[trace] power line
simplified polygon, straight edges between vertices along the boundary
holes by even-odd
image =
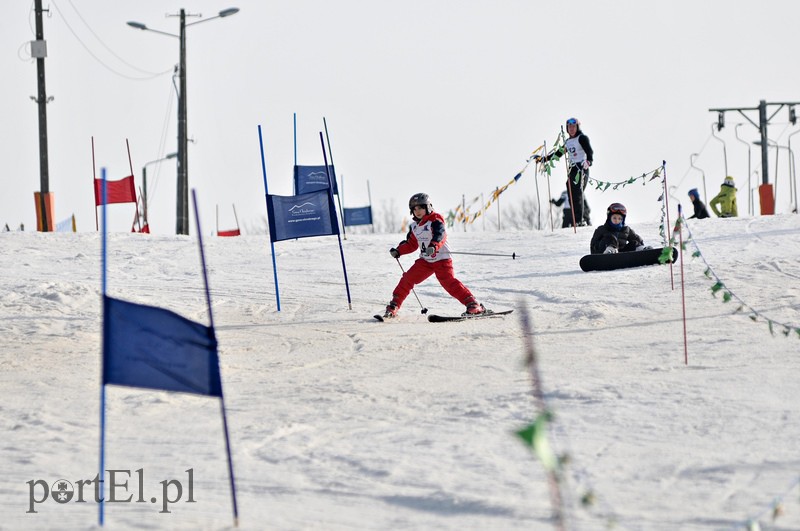
[[[169,120],[172,110],[173,97],[172,96],[172,89],[169,90],[168,102],[163,124],[161,137],[159,143],[158,158],[164,158],[167,131],[169,124]],[[153,191],[151,195],[154,196],[158,186],[161,167],[160,163],[156,169],[153,187]]]
[[[122,63],[139,72],[154,77],[162,75],[171,70],[163,72],[154,72],[142,69],[128,62],[123,58],[117,54],[108,46],[104,42],[91,27],[82,16],[71,0],[67,0],[70,5],[80,19],[90,32],[104,48]]]
[[[172,72],[173,68],[159,73],[150,73],[146,76],[130,76],[119,71],[107,64],[91,50],[87,44],[83,41],[69,23],[55,1],[53,1],[53,5],[61,16],[64,23],[67,28],[86,51],[93,58],[102,66],[114,74],[126,79],[139,81],[152,79],[166,74]],[[70,4],[76,12],[81,20],[87,27],[92,34],[101,44],[105,48],[115,57],[128,66],[141,72],[148,72],[132,65],[127,62],[115,53],[106,45],[103,42],[91,28],[77,11],[70,1]]]

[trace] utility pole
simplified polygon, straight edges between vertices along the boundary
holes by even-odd
[[[176,234],[183,235],[189,235],[189,213],[188,198],[189,194],[188,177],[188,151],[186,77],[186,27],[235,14],[240,10],[237,8],[229,8],[221,11],[215,16],[187,24],[185,10],[181,9],[179,14],[180,20],[180,30],[178,35],[149,28],[144,24],[137,22],[126,23],[133,28],[179,38],[180,53],[178,69],[179,80],[178,93],[178,116],[177,177],[176,232]],[[201,15],[187,15],[200,17]]]
[[[724,113],[728,111],[737,111],[749,122],[759,130],[760,136],[761,158],[762,184],[759,188],[759,192],[762,214],[774,214],[774,196],[772,192],[772,187],[769,183],[768,162],[768,140],[767,129],[769,121],[785,106],[789,107],[790,120],[793,125],[796,121],[794,106],[800,104],[800,102],[767,102],[761,99],[757,107],[737,108],[711,108],[708,112],[718,112],[717,130],[721,130],[725,126]],[[759,118],[757,124],[743,112],[746,111],[758,111]],[[767,113],[767,106],[779,106],[768,118]]]
[[[42,6],[42,0],[35,0],[35,18],[36,40],[31,42],[31,55],[36,58],[37,66],[38,96],[34,100],[38,105],[40,168],[40,191],[38,195],[37,207],[40,211],[39,225],[41,232],[47,232],[53,220],[48,219],[49,191],[49,175],[46,104],[53,99],[46,96],[45,74],[46,42],[43,35]]]
[[[177,193],[177,202],[176,209],[178,213],[176,225],[176,234],[183,235],[189,235],[188,202],[188,144],[186,82],[186,40],[185,35],[186,21],[185,9],[180,9],[180,29],[179,34],[180,48],[179,71],[178,118],[178,153],[177,170],[178,174]]]

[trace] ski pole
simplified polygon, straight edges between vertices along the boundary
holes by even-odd
[[[412,293],[413,293],[421,308],[421,313],[423,314],[427,314],[428,310],[427,308],[423,306],[416,292],[412,286]],[[403,274],[405,274],[405,270],[399,260],[400,259],[396,259],[398,264],[400,267]]]
[[[506,254],[483,253],[469,252],[457,252],[451,251],[450,254],[461,255],[465,255],[488,256],[507,257],[510,255]],[[510,256],[514,260],[517,256],[515,252],[512,252]]]
[[[417,300],[421,308],[421,313],[423,314],[427,314],[428,310],[428,309],[423,306],[413,287],[412,288],[412,293],[414,293],[415,297]],[[398,258],[396,258],[396,260],[403,273],[404,274],[405,274],[405,270],[402,265]]]

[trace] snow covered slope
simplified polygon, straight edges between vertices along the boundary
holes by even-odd
[[[349,311],[336,237],[276,243],[282,312],[278,313],[267,237],[205,238],[242,529],[546,529],[552,526],[547,480],[541,464],[513,433],[536,416],[518,311],[505,318],[441,324],[428,324],[412,294],[395,322],[382,324],[370,318],[387,303],[401,271],[388,252],[401,235],[351,235],[343,242],[352,299]],[[488,308],[529,309],[546,399],[555,415],[550,438],[557,453],[570,455],[563,485],[570,529],[602,529],[611,521],[623,529],[723,529],[745,524],[753,516],[769,522],[773,501],[789,493],[777,529],[800,529],[800,384],[800,335],[782,324],[800,327],[800,215],[693,221],[689,226],[703,256],[692,257],[692,242],[683,257],[689,365],[684,363],[681,264],[585,274],[577,267],[594,229],[529,232],[449,232],[454,251],[506,254],[510,257],[455,256],[456,274]],[[96,529],[97,505],[90,501],[59,504],[50,499],[31,506],[29,482],[92,479],[98,473],[100,372],[100,237],[97,233],[43,234],[0,233],[0,529]],[[130,470],[130,477],[117,473],[118,497],[133,501],[105,505],[108,529],[220,529],[232,527],[231,504],[218,399],[109,386],[107,393],[107,469]],[[203,323],[209,323],[195,238],[124,234],[109,235],[109,295],[167,308]],[[432,278],[417,288],[419,299],[432,312],[450,314],[464,311]],[[162,482],[173,478],[188,487],[188,468],[193,471],[193,503],[175,502],[162,514]],[[648,244],[661,244],[657,225],[630,222]],[[724,286],[713,297],[705,259]],[[597,503],[582,508],[579,498],[591,488]]]

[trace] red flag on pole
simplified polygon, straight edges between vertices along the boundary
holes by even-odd
[[[133,174],[117,181],[107,181],[107,204],[136,202],[134,179]],[[102,205],[102,180],[95,178],[94,183],[95,198],[96,206]]]

